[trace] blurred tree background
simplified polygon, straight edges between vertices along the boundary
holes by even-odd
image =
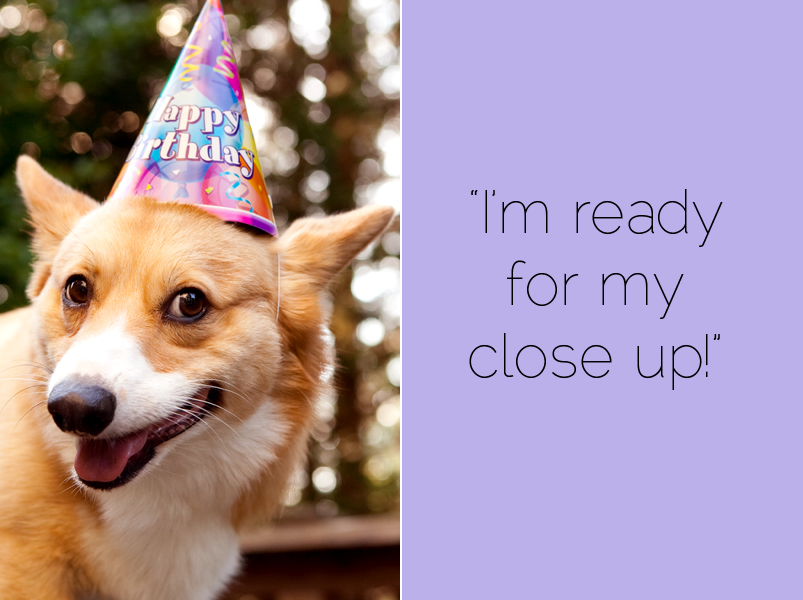
[[[328,214],[370,203],[390,204],[400,209],[401,191],[399,8],[397,0],[223,0],[264,173],[280,230],[297,217]],[[17,156],[23,152],[37,158],[53,175],[101,201],[108,193],[201,8],[202,0],[188,0],[176,3],[103,0],[42,0],[37,4],[14,0],[0,7],[0,312],[24,305],[30,258],[24,211],[12,173]],[[398,220],[371,251],[359,257],[335,285],[332,329],[336,336],[339,365],[336,376],[337,397],[323,403],[323,425],[314,433],[308,469],[296,476],[296,485],[287,498],[286,518],[395,511],[399,509],[400,241]]]

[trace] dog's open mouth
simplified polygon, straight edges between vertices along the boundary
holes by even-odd
[[[114,438],[80,438],[77,442],[77,452],[74,465],[76,473],[83,483],[95,489],[111,489],[122,485],[133,479],[155,455],[156,447],[186,431],[198,422],[220,402],[220,390],[216,387],[203,387],[184,406],[167,418],[142,429],[122,437]]]

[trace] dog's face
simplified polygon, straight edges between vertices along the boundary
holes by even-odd
[[[162,464],[166,473],[178,468],[179,462],[197,460],[214,444],[223,444],[212,462],[197,469],[238,469],[231,445],[240,445],[253,460],[260,454],[248,444],[263,445],[263,460],[280,459],[283,450],[298,446],[313,424],[315,399],[326,391],[325,373],[331,363],[319,301],[328,281],[386,226],[393,212],[388,209],[372,209],[315,221],[300,221],[278,240],[233,226],[194,207],[135,198],[100,205],[51,178],[33,160],[21,159],[17,174],[34,226],[34,248],[38,257],[28,291],[35,306],[38,342],[44,363],[52,371],[47,388],[47,404],[52,422],[46,422],[47,434],[73,468],[80,484],[97,489],[117,489]]]
[[[193,208],[139,199],[102,207],[81,219],[60,245],[37,305],[41,321],[42,341],[54,370],[48,385],[48,409],[58,427],[79,436],[74,466],[80,480],[92,487],[116,487],[132,479],[152,459],[159,446],[164,454],[172,448],[167,442],[183,434],[188,439],[203,434],[203,426],[190,431],[203,417],[221,420],[234,428],[234,418],[244,421],[254,412],[253,399],[271,397],[281,366],[281,343],[277,318],[277,259],[273,241],[245,233]]]

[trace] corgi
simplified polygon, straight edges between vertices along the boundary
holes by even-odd
[[[304,460],[309,433],[316,423],[316,402],[332,392],[333,350],[325,299],[327,283],[386,228],[395,213],[391,207],[368,207],[326,218],[297,220],[278,239],[230,224],[194,206],[130,197],[99,203],[53,178],[33,158],[19,158],[16,177],[29,214],[35,263],[27,290],[30,306],[0,315],[0,594],[4,600],[70,600],[87,597],[121,600],[211,600],[218,597],[239,568],[238,531],[252,523],[266,520],[281,507],[292,475]]]

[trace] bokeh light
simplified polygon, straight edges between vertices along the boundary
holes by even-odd
[[[337,486],[337,475],[335,470],[329,467],[323,466],[315,469],[312,475],[313,484],[318,491],[324,494],[330,494]]]
[[[367,346],[375,346],[384,340],[385,334],[385,328],[383,324],[379,319],[371,317],[362,321],[357,327],[356,334],[358,339]]]
[[[329,6],[324,0],[291,0],[289,5],[290,25],[290,30],[295,41],[306,50],[309,55],[314,58],[322,58],[327,52],[330,33],[330,11]]]

